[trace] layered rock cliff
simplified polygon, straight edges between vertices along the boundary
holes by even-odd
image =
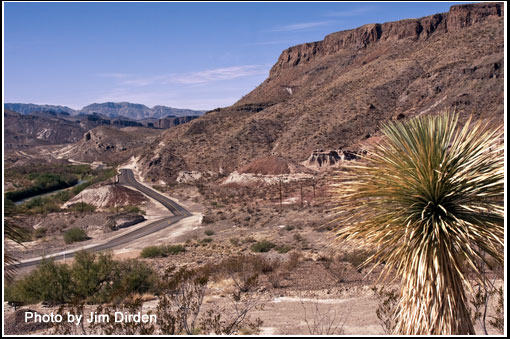
[[[412,41],[428,39],[433,34],[443,34],[449,31],[453,32],[489,20],[495,20],[503,15],[503,8],[502,3],[489,3],[485,4],[473,4],[452,6],[449,12],[437,14],[417,19],[411,19],[381,24],[377,23],[364,25],[358,28],[329,34],[321,41],[294,46],[284,50],[270,72],[269,78],[276,77],[282,69],[294,67],[314,59],[337,53],[341,49],[357,50],[365,48],[369,45],[390,40],[399,40],[408,39]]]

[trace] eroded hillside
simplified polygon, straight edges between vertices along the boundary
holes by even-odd
[[[452,6],[449,12],[426,17],[379,24],[364,25],[356,29],[329,34],[324,40],[291,47],[283,52],[263,83],[232,106],[207,112],[204,116],[189,123],[164,132],[141,157],[141,164],[149,178],[174,180],[180,170],[230,172],[258,158],[275,155],[303,163],[315,149],[353,149],[362,141],[377,134],[381,124],[392,119],[401,119],[448,110],[459,110],[464,118],[473,113],[476,117],[503,120],[504,81],[503,77],[504,37],[503,7],[497,3]]]

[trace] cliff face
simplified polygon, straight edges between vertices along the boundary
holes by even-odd
[[[257,159],[273,155],[303,163],[316,149],[331,150],[346,149],[357,151],[358,146],[371,137],[377,137],[381,124],[394,119],[407,119],[418,115],[457,110],[465,120],[470,113],[481,119],[493,118],[502,123],[504,104],[504,22],[502,5],[498,3],[478,4],[453,6],[450,11],[418,19],[410,19],[389,23],[365,25],[356,29],[329,34],[321,41],[294,46],[282,52],[266,80],[232,106],[214,110],[186,124],[177,126],[166,131],[149,147],[150,151],[141,154],[141,166],[150,178],[173,179],[180,170],[230,172]]]
[[[194,119],[198,118],[198,116],[186,116],[182,117],[167,117],[160,119],[159,119],[153,123],[153,127],[155,128],[162,129],[167,129],[181,124],[186,123]]]
[[[451,31],[457,31],[470,26],[503,16],[503,6],[499,3],[488,3],[486,4],[473,4],[452,6],[449,12],[437,14],[417,19],[412,19],[380,24],[368,24],[352,30],[338,32],[327,35],[323,41],[303,44],[291,47],[283,51],[275,65],[271,69],[269,77],[276,77],[282,69],[291,68],[314,59],[337,53],[341,49],[359,50],[371,44],[393,40],[409,39],[414,41],[427,39],[433,34],[441,34]]]

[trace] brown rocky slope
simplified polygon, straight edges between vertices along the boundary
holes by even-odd
[[[449,12],[426,17],[379,24],[368,24],[355,29],[331,34],[321,41],[294,46],[283,52],[263,83],[232,106],[211,111],[200,118],[162,133],[142,155],[140,162],[148,177],[169,180],[175,179],[179,170],[230,172],[258,158],[274,155],[301,162],[307,159],[314,150],[351,148],[377,133],[382,123],[394,119],[401,119],[448,110],[458,110],[464,118],[471,113],[480,118],[494,118],[503,123],[504,82],[503,75],[504,53],[504,34],[503,7],[500,2],[452,6]]]

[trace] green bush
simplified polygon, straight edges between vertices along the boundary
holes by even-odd
[[[165,253],[169,254],[174,255],[178,254],[182,252],[185,252],[185,247],[181,245],[167,245],[165,249]]]
[[[80,203],[75,203],[68,206],[68,210],[70,210],[78,212],[94,212],[96,208],[95,206],[90,204],[79,202]]]
[[[17,201],[37,195],[72,186],[78,182],[78,178],[74,175],[68,174],[42,173],[38,174],[33,173],[27,177],[31,180],[35,180],[34,185],[17,191],[8,192],[5,194],[6,198],[13,201]]]
[[[145,211],[141,209],[137,206],[131,205],[125,205],[127,206],[123,206],[122,209],[124,212],[133,213],[135,213],[145,215],[146,213]]]
[[[143,258],[149,258],[162,257],[163,255],[163,250],[161,246],[148,246],[143,249],[140,255]]]
[[[57,264],[50,260],[45,260],[33,271],[21,279],[5,287],[5,299],[9,301],[20,301],[28,304],[43,301],[53,304],[60,304],[72,301],[85,301],[89,303],[96,303],[117,302],[134,293],[140,293],[155,292],[158,284],[157,276],[146,264],[134,259],[123,261],[112,260],[112,254],[96,254],[82,251],[75,254],[75,258],[72,266],[64,264]]]
[[[79,228],[72,228],[68,230],[67,230],[64,235],[64,241],[68,244],[75,242],[78,242],[83,241],[89,239],[86,233],[86,232]]]
[[[265,240],[261,241],[260,241],[252,245],[251,249],[255,252],[268,252],[273,248],[277,246],[273,243],[269,241]]]
[[[160,246],[153,246],[145,247],[142,251],[140,255],[142,258],[146,258],[165,257],[169,255],[175,255],[185,251],[185,247],[181,245],[162,245]]]
[[[71,199],[71,192],[68,190],[64,190],[55,194],[54,197],[56,200],[62,203],[63,203]]]
[[[41,301],[45,301],[51,304],[59,304],[70,300],[72,293],[72,288],[71,273],[69,267],[66,265],[57,264],[50,260],[44,260],[38,267],[38,268],[20,280],[6,287],[5,298],[9,301],[19,301],[27,303],[35,303]]]
[[[204,233],[205,235],[210,236],[214,235],[216,233],[212,230],[208,230],[210,229],[204,231]]]
[[[284,254],[288,252],[292,249],[292,247],[288,245],[278,245],[280,246],[276,246],[275,249],[278,253]]]

